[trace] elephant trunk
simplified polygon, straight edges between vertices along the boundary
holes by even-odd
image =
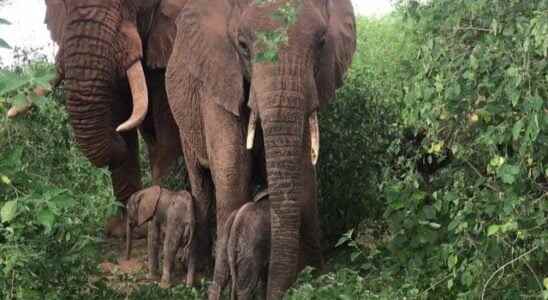
[[[108,20],[115,20],[119,18],[115,13],[105,9],[87,7],[83,3],[82,6],[72,8],[70,13],[71,17],[67,22],[67,28],[63,44],[63,58],[65,74],[65,87],[67,94],[67,107],[70,117],[70,121],[77,143],[86,157],[97,167],[104,167],[108,165],[111,158],[113,136],[114,132],[112,126],[112,103],[114,96],[114,83],[117,72],[114,52],[112,43],[115,39],[118,22]],[[103,22],[91,22],[91,20],[99,19],[99,14]]]
[[[304,126],[305,114],[303,105],[305,96],[298,83],[301,82],[300,77],[282,76],[283,81],[280,85],[287,88],[283,90],[277,88],[263,93],[258,91],[259,115],[263,131],[268,187],[271,204],[271,245],[268,288],[268,299],[281,299],[296,277],[299,246],[299,233],[301,224],[299,200],[302,194],[303,188],[301,169],[304,152]],[[269,86],[273,87],[278,86],[279,82]]]
[[[303,112],[295,109],[285,108],[280,107],[269,110],[261,115],[264,140],[268,186],[271,203],[271,248],[269,273],[268,294],[271,299],[281,299],[284,293],[290,286],[296,277],[299,243],[300,218],[299,199],[303,189],[303,185],[301,181],[301,162],[303,155],[303,124],[304,116]],[[284,116],[298,116],[299,120],[293,120],[285,119]]]

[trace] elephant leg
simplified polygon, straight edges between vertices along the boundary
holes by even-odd
[[[189,255],[194,263],[193,268],[198,272],[204,272],[206,268],[210,265],[211,257],[211,237],[209,229],[209,208],[213,200],[213,185],[209,174],[199,163],[197,158],[191,149],[183,146],[186,166],[191,187],[191,193],[195,202],[194,205],[196,223],[194,236]]]
[[[141,127],[141,131],[146,142],[151,166],[153,184],[157,185],[161,185],[163,180],[167,179],[177,163],[177,158],[182,156],[181,146],[178,129],[170,109],[167,98],[165,87],[165,77],[163,71],[149,71],[147,73],[147,84],[149,91],[149,98],[152,99],[147,117]]]
[[[159,277],[159,257],[160,259],[159,251],[160,243],[159,245],[160,239],[160,235],[161,225],[158,221],[156,217],[153,218],[148,225],[148,256],[149,274],[149,278],[156,281]]]
[[[251,199],[251,154],[245,147],[244,129],[241,120],[226,111],[209,98],[202,103],[202,115],[204,119],[207,152],[215,188],[217,233],[217,241],[224,241],[227,237],[226,222],[230,215]],[[225,276],[226,269],[223,260],[223,251],[221,243],[217,243],[214,273],[214,279],[219,279]]]
[[[164,257],[163,260],[163,269],[161,281],[161,287],[170,287],[172,282],[172,278],[177,251],[180,245],[184,229],[184,221],[179,212],[184,211],[184,207],[176,204],[169,208],[167,219],[167,223],[165,231],[165,236],[163,248]]]
[[[301,204],[301,215],[303,221],[301,225],[301,256],[303,259],[299,264],[299,270],[303,269],[307,264],[321,270],[324,266],[324,262],[321,247],[321,232],[319,216],[317,193],[317,187],[315,169],[309,161],[305,161],[303,168],[303,173],[304,187],[303,196]]]
[[[230,235],[231,228],[234,222],[235,217],[237,212],[233,212],[227,221],[225,228],[225,233],[221,235],[217,242],[219,246],[217,247],[221,251],[220,253],[216,252],[216,265],[217,269],[215,272],[214,277],[210,286],[208,290],[208,300],[220,300],[222,293],[223,289],[227,286],[230,276],[229,275],[229,265],[227,252],[228,242]]]

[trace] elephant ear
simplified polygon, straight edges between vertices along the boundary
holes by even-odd
[[[176,25],[175,21],[180,11],[190,0],[162,0],[154,14],[150,30],[148,30],[145,53],[145,60],[149,68],[165,68],[167,64],[172,51],[176,33]]]
[[[320,106],[323,107],[335,98],[335,91],[342,86],[345,74],[350,66],[356,47],[356,26],[353,6],[350,0],[326,0],[326,3],[329,16],[328,30],[324,47],[321,52],[320,57],[321,64],[318,72],[316,76]]]
[[[64,28],[67,17],[67,8],[65,4],[65,0],[46,0],[46,14],[44,22],[45,22],[50,33],[52,40],[60,46],[62,42],[64,32]]]
[[[190,77],[195,83],[199,81],[201,96],[211,98],[219,105],[236,116],[240,116],[242,106],[244,102],[243,87],[243,76],[238,55],[230,39],[228,26],[231,14],[237,15],[236,10],[232,4],[225,0],[211,0],[207,1],[191,1],[181,12],[177,20],[177,35],[175,44],[177,48],[169,63],[178,69],[168,70],[168,76],[172,77],[173,81],[180,81]]]
[[[139,198],[138,212],[138,216],[137,221],[139,226],[149,221],[154,215],[156,211],[161,195],[161,188],[158,186],[154,186],[144,190],[140,192],[137,197]]]

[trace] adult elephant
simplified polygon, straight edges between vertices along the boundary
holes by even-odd
[[[141,179],[138,152],[137,127],[141,131],[148,147],[154,184],[158,184],[169,173],[170,169],[182,152],[177,128],[167,102],[165,87],[165,70],[176,33],[175,17],[188,0],[46,0],[46,23],[53,39],[60,47],[56,62],[59,78],[64,81],[68,111],[76,142],[86,157],[97,167],[108,167],[111,172],[114,194],[120,202],[125,203],[129,196],[141,188]],[[108,231],[123,233],[123,221],[118,219]]]
[[[315,166],[319,148],[318,109],[334,99],[336,89],[342,85],[343,76],[351,62],[356,42],[355,16],[350,0],[291,0],[269,1],[243,0],[210,0],[206,1],[194,1],[183,8],[177,21],[178,30],[173,53],[168,64],[167,83],[169,102],[179,127],[193,195],[197,200],[196,209],[197,225],[203,232],[196,234],[201,240],[196,243],[198,252],[207,253],[207,210],[215,192],[218,239],[223,239],[223,228],[230,213],[249,199],[252,179],[262,178],[267,184],[271,202],[271,247],[267,294],[269,299],[280,299],[296,278],[299,246],[304,243],[306,256],[321,266],[320,236],[316,189]],[[281,45],[276,62],[262,60],[257,55],[264,52],[266,32],[279,32],[280,10],[286,10],[286,3],[298,3],[298,17],[287,33],[287,42]],[[221,259],[216,259],[214,278],[223,277]],[[210,289],[210,298],[217,298],[220,287],[213,285]],[[261,173],[261,161],[266,166]]]

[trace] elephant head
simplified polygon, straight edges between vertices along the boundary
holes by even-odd
[[[175,82],[181,78],[191,78],[198,83],[199,91],[192,90],[186,94],[198,93],[211,99],[237,118],[246,121],[245,104],[250,109],[247,144],[248,148],[253,148],[255,129],[261,127],[264,143],[268,187],[271,201],[271,245],[268,290],[269,299],[280,299],[285,291],[292,283],[296,275],[299,244],[300,212],[298,202],[303,189],[301,178],[302,164],[305,159],[315,165],[319,148],[318,109],[334,99],[336,89],[341,86],[344,75],[351,62],[355,50],[356,36],[355,19],[351,0],[287,0],[267,1],[245,0],[192,1],[182,10],[177,23],[178,31],[176,45],[182,44],[191,46],[175,50],[168,65],[168,77]],[[258,55],[264,52],[265,41],[260,37],[266,32],[275,32],[281,27],[280,18],[275,17],[288,3],[296,6],[297,14],[296,22],[287,29],[287,41],[279,46],[277,61],[260,60]]]
[[[126,259],[130,259],[132,246],[132,229],[136,226],[140,226],[149,221],[154,215],[161,197],[162,189],[158,186],[154,186],[135,193],[129,198],[127,205],[126,230]]]
[[[127,156],[128,147],[120,136],[120,132],[129,131],[139,126],[147,114],[149,100],[145,75],[145,69],[165,68],[170,53],[176,30],[174,19],[186,0],[150,0],[146,1],[128,0],[46,0],[47,9],[45,21],[53,39],[60,47],[57,59],[58,70],[64,77],[70,123],[74,130],[76,141],[88,159],[97,167],[115,166]],[[126,99],[118,95],[127,93],[128,85],[132,96],[132,103],[122,103]],[[127,112],[113,112],[115,107],[128,107]],[[126,114],[127,121],[118,120],[120,114]]]

